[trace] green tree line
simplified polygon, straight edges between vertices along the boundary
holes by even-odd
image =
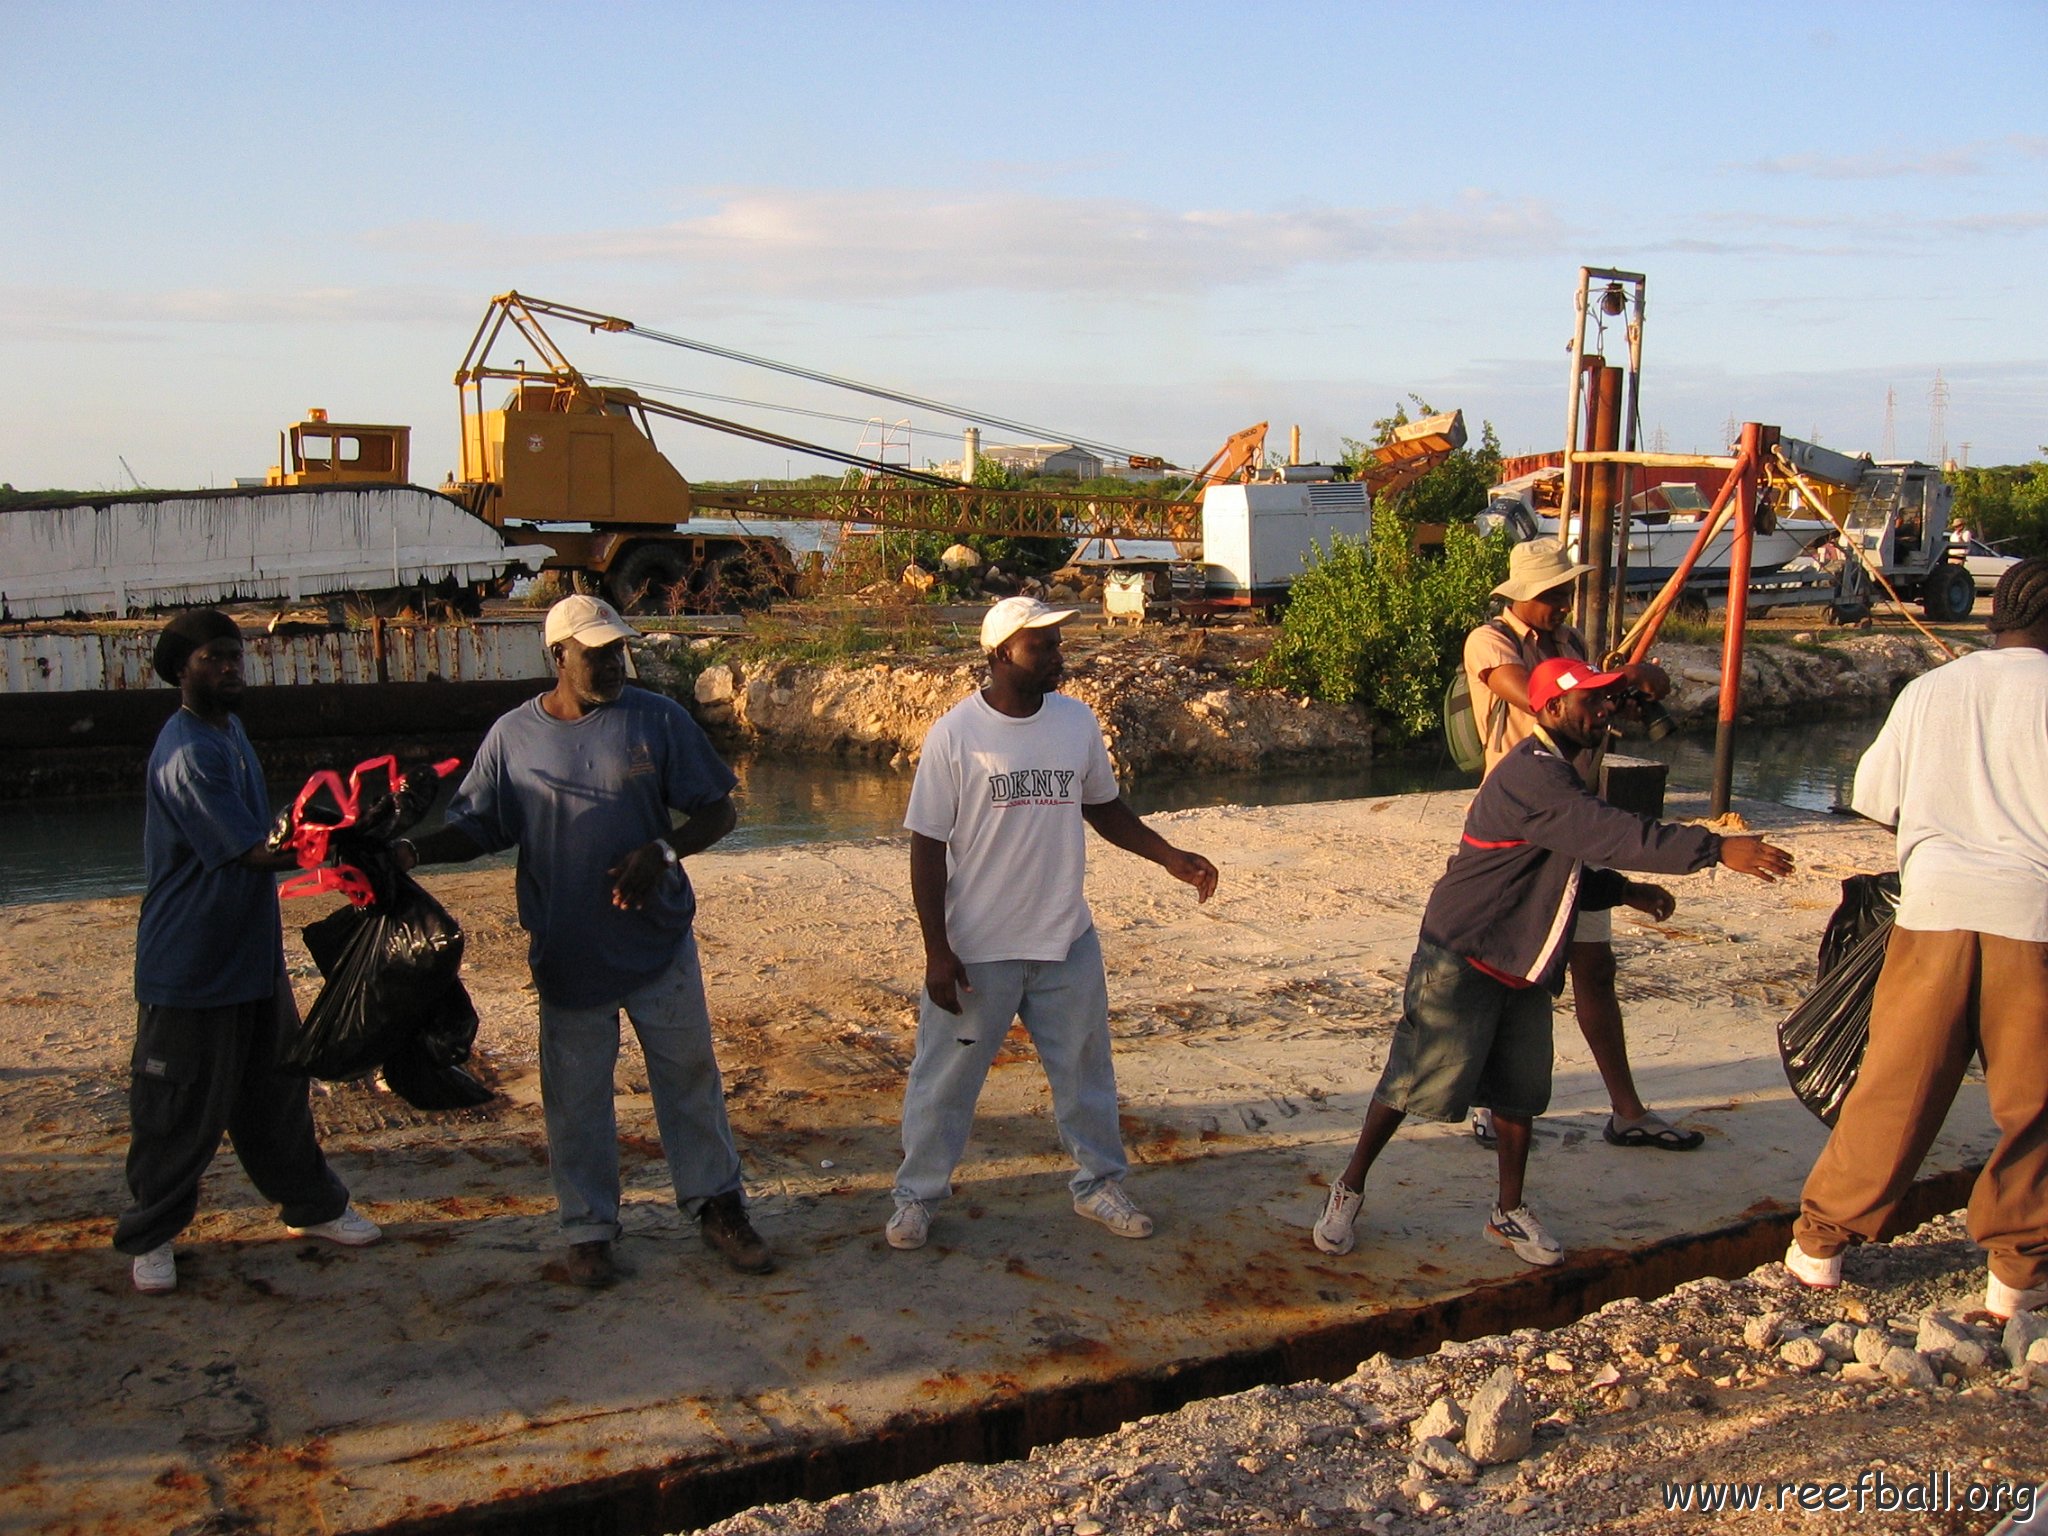
[[[2021,556],[2048,556],[2048,444],[2040,447],[2041,459],[2026,464],[1964,468],[1948,473],[1954,491],[1953,520],[1956,527],[1965,528],[1982,539],[2001,545],[2005,552]]]

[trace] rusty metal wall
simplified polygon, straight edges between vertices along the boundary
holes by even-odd
[[[286,686],[311,683],[513,681],[550,676],[538,622],[429,625],[384,623],[381,635],[382,667],[379,663],[379,633],[373,629],[292,636],[245,635],[245,681],[251,686]],[[38,632],[0,633],[0,693],[17,694],[113,691],[166,687],[151,671],[155,632],[132,630],[106,634]]]

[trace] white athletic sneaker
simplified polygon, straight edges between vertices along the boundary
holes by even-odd
[[[1805,1287],[1816,1289],[1838,1289],[1842,1283],[1843,1262],[1840,1253],[1824,1259],[1808,1255],[1795,1240],[1789,1246],[1783,1262],[1791,1276]]]
[[[344,1246],[361,1247],[376,1243],[382,1237],[381,1229],[357,1212],[351,1204],[336,1219],[306,1227],[288,1226],[286,1230],[295,1237],[311,1236],[331,1241]]]
[[[1493,1111],[1488,1107],[1476,1106],[1471,1111],[1469,1125],[1472,1136],[1484,1147],[1491,1148],[1496,1147],[1498,1141]]]
[[[1527,1263],[1540,1266],[1553,1266],[1563,1262],[1562,1247],[1543,1227],[1524,1203],[1511,1212],[1504,1212],[1496,1205],[1484,1230],[1488,1237],[1508,1247]]]
[[[174,1291],[177,1281],[175,1258],[172,1244],[167,1242],[147,1252],[133,1257],[131,1265],[131,1278],[135,1289],[142,1294],[159,1294]]]
[[[2024,1289],[2012,1287],[1998,1278],[1995,1273],[1987,1273],[1985,1310],[2008,1321],[2017,1312],[2048,1310],[2048,1284]]]
[[[885,1237],[890,1247],[901,1250],[912,1250],[922,1247],[927,1240],[931,1220],[928,1208],[922,1201],[912,1201],[897,1208],[885,1227]]]
[[[1136,1207],[1116,1181],[1105,1181],[1085,1196],[1074,1200],[1074,1209],[1078,1214],[1103,1224],[1118,1236],[1134,1239],[1148,1238],[1155,1228],[1152,1219]]]
[[[1350,1252],[1355,1243],[1354,1225],[1362,1206],[1362,1191],[1352,1191],[1339,1180],[1333,1179],[1322,1215],[1315,1225],[1313,1235],[1315,1246],[1324,1253],[1340,1255]]]

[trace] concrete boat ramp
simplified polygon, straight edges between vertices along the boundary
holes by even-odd
[[[329,1152],[388,1240],[360,1253],[284,1236],[230,1158],[215,1166],[171,1297],[136,1297],[106,1239],[121,1193],[132,901],[0,911],[0,1156],[8,1172],[0,1230],[0,1530],[66,1532],[662,1531],[765,1500],[828,1493],[957,1459],[998,1457],[1261,1380],[1346,1373],[1364,1354],[1555,1321],[1701,1273],[1739,1273],[1777,1253],[1823,1128],[1790,1098],[1775,1057],[1774,1024],[1798,997],[1842,875],[1889,866],[1889,839],[1861,824],[1746,804],[1742,813],[1793,849],[1802,871],[1775,889],[1723,874],[1673,882],[1679,912],[1662,927],[1623,916],[1618,939],[1631,1043],[1646,1098],[1709,1133],[1695,1154],[1612,1148],[1601,1139],[1604,1098],[1567,1009],[1558,1014],[1559,1088],[1531,1169],[1531,1201],[1568,1245],[1568,1266],[1538,1275],[1481,1238],[1494,1161],[1456,1127],[1404,1129],[1369,1186],[1358,1252],[1332,1260],[1308,1241],[1327,1177],[1342,1163],[1381,1063],[1423,897],[1456,836],[1463,795],[1162,816],[1168,837],[1218,859],[1225,885],[1204,909],[1156,871],[1097,843],[1090,889],[1109,958],[1134,1195],[1159,1221],[1154,1239],[1128,1243],[1071,1214],[1041,1076],[1019,1037],[994,1072],[959,1188],[921,1252],[895,1253],[881,1240],[918,966],[902,845],[887,841],[694,860],[713,1010],[759,1225],[783,1260],[764,1280],[731,1274],[670,1206],[635,1055],[620,1062],[631,1276],[610,1292],[583,1293],[559,1281],[508,873],[450,874],[436,888],[470,927],[484,1061],[506,1098],[470,1117],[422,1117],[353,1086],[318,1101]],[[1919,1206],[1950,1209],[1993,1139],[1980,1088],[1970,1086],[1930,1160]]]

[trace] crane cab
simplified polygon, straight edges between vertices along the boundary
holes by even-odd
[[[402,425],[341,423],[330,422],[325,411],[314,407],[305,420],[293,424],[280,433],[280,460],[267,471],[265,483],[271,486],[323,486],[373,484],[409,484],[410,427]]]

